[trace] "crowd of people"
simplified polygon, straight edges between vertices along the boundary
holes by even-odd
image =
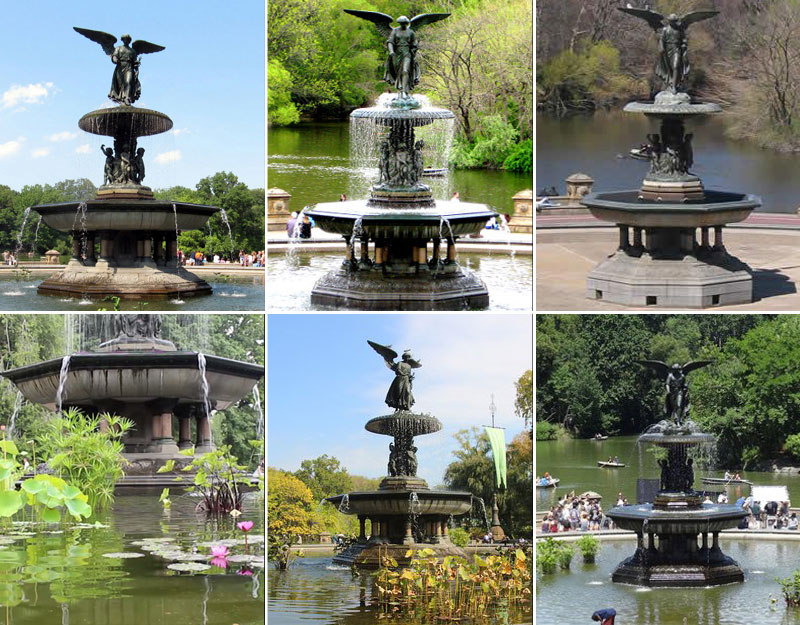
[[[752,496],[738,498],[736,504],[749,514],[740,522],[739,529],[773,529],[798,530],[798,525],[797,513],[790,511],[789,501],[778,502],[770,501],[762,505],[762,502],[755,501]]]
[[[614,522],[604,514],[598,498],[585,494],[580,496],[570,493],[559,500],[558,504],[552,507],[542,520],[541,533],[554,533],[572,531],[599,531],[603,529],[614,529]],[[627,505],[627,499],[619,492],[617,505]]]
[[[12,266],[16,265],[17,261],[14,253],[9,251],[3,251],[3,264],[7,265]]]
[[[197,266],[204,265],[208,263],[219,264],[231,264],[235,263],[231,259],[216,253],[213,255],[207,255],[200,251],[186,254],[181,250],[178,250],[178,260],[182,266]],[[239,265],[243,267],[265,267],[265,251],[255,251],[248,253],[240,249],[238,261]]]

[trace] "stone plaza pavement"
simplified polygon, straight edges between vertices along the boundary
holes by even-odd
[[[536,311],[664,311],[669,309],[651,307],[634,308],[586,298],[586,278],[591,268],[615,251],[618,241],[618,230],[614,227],[589,227],[591,218],[575,219],[573,224],[562,223],[565,227],[550,226],[542,229],[537,219],[536,244]],[[754,302],[745,305],[723,306],[703,310],[738,311],[800,311],[800,294],[797,289],[800,282],[800,229],[795,229],[790,221],[800,225],[799,217],[786,215],[784,223],[759,224],[760,227],[739,226],[724,229],[724,243],[729,252],[748,264],[754,272]]]

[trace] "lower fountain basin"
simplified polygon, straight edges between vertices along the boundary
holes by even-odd
[[[615,507],[606,512],[619,528],[639,532],[643,532],[643,523],[647,521],[645,532],[660,534],[691,534],[696,535],[702,532],[716,532],[737,526],[747,513],[738,506],[730,504],[704,504],[698,508],[676,511],[658,510],[650,503]]]
[[[217,207],[190,203],[155,200],[87,200],[85,215],[78,213],[80,202],[69,202],[34,206],[33,209],[40,214],[45,224],[54,229],[63,232],[79,230],[96,231],[100,230],[123,231],[168,231],[201,229],[210,217],[221,209]]]
[[[719,226],[744,220],[753,210],[761,205],[760,197],[754,195],[719,191],[705,190],[705,200],[675,203],[639,200],[639,190],[628,190],[624,191],[595,193],[584,196],[581,201],[595,217],[601,220],[640,228],[691,228]]]
[[[348,505],[339,510],[345,514],[354,514],[370,516],[407,516],[412,513],[422,515],[460,515],[469,512],[472,506],[472,495],[466,492],[437,490],[402,490],[355,492],[325,498],[337,507],[341,506],[343,498],[348,497]],[[411,493],[416,493],[418,501],[413,503],[413,511]]]
[[[354,201],[322,203],[304,212],[314,219],[322,230],[348,237],[352,235],[356,221],[360,220],[362,233],[372,239],[424,239],[443,238],[463,236],[479,232],[491,218],[498,214],[483,204],[436,200],[434,208],[399,208],[395,209],[367,206],[367,199]]]
[[[200,403],[204,400],[203,383],[196,352],[171,352],[167,353],[105,353],[75,354],[71,356],[62,399],[63,405],[82,406],[112,410],[115,404],[128,403],[144,403],[160,400],[177,400],[178,404]],[[252,391],[253,387],[265,373],[262,366],[206,354],[206,377],[208,385],[208,398],[212,409],[223,410]],[[44,406],[50,410],[56,409],[62,359],[55,359],[6,371],[0,374],[14,383],[27,400]]]

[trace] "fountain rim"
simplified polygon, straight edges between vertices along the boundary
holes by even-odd
[[[486,220],[499,214],[485,204],[460,202],[459,205],[467,209],[456,212],[448,212],[442,207],[437,206],[428,209],[412,208],[388,211],[384,208],[373,208],[365,206],[368,200],[352,200],[347,202],[333,202],[319,203],[309,210],[304,211],[308,216],[338,219],[362,219],[362,224],[404,221],[439,222],[443,216],[449,221],[459,221],[473,219],[482,219]],[[348,210],[347,204],[361,204],[359,212]],[[435,203],[446,202],[441,200],[434,200]],[[334,206],[342,210],[333,210]],[[324,208],[329,204],[332,208]]]
[[[742,211],[747,210],[751,211],[762,205],[761,197],[751,194],[711,190],[705,190],[706,199],[682,203],[649,201],[645,202],[631,202],[620,200],[609,199],[609,196],[620,196],[624,194],[639,195],[640,189],[588,193],[579,201],[589,208],[608,209],[633,213],[655,214],[659,213],[689,215],[704,215],[735,210]],[[740,196],[738,200],[713,202],[713,198],[723,196]]]
[[[162,369],[199,369],[198,356],[201,352],[176,351],[155,353],[150,352],[76,353],[69,355],[69,372],[85,370],[101,370],[143,368]],[[203,354],[206,361],[206,370],[218,373],[234,375],[259,380],[264,376],[265,366],[207,354]],[[4,377],[15,384],[45,377],[59,374],[63,363],[63,357],[48,360],[0,372],[0,377]]]
[[[461,499],[472,498],[474,494],[464,491],[457,491],[429,489],[400,489],[396,490],[381,490],[348,492],[324,498],[331,503],[339,503],[346,495],[350,501],[367,501],[375,499],[386,499],[407,501],[412,493],[416,494],[420,500],[427,499]]]
[[[135,209],[146,212],[163,211],[183,213],[192,211],[204,213],[211,215],[221,210],[220,207],[208,205],[176,201],[144,199],[132,200],[108,199],[92,199],[90,200],[35,205],[30,208],[42,214],[42,208],[46,214],[55,214],[61,212],[74,212],[81,204],[85,204],[87,209],[99,209],[109,211],[118,211]]]

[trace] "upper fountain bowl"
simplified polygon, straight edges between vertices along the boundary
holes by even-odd
[[[86,114],[79,120],[78,125],[84,131],[94,134],[115,137],[126,134],[137,137],[160,134],[169,131],[173,126],[172,120],[166,115],[158,111],[123,105],[96,110]]]
[[[409,411],[399,411],[392,414],[374,418],[367,422],[364,428],[373,433],[395,436],[400,431],[411,436],[417,436],[437,432],[442,429],[442,423],[435,417],[428,414],[423,414],[413,413]]]

